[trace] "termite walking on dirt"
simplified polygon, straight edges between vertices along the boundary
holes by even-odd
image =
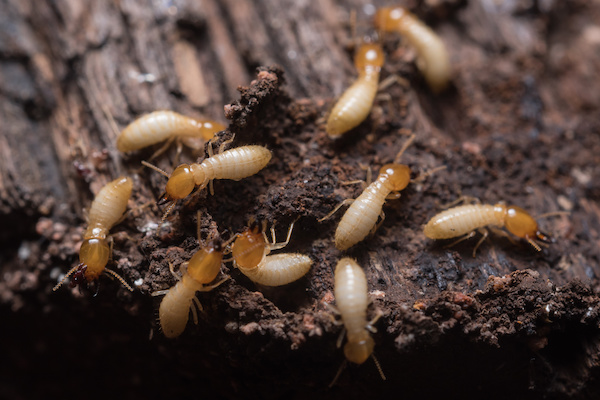
[[[201,247],[191,258],[188,262],[182,264],[181,269],[183,274],[178,282],[170,289],[153,292],[153,296],[165,295],[161,302],[159,309],[159,321],[164,335],[168,338],[174,338],[178,336],[184,331],[188,321],[191,310],[195,324],[199,323],[196,308],[201,311],[202,307],[196,295],[198,291],[211,291],[226,281],[229,277],[224,278],[215,283],[211,284],[217,277],[220,271],[223,260],[223,254],[226,246],[219,238],[214,238],[205,245]],[[199,232],[198,239],[201,243]]]
[[[440,92],[446,88],[450,79],[451,71],[448,53],[445,45],[439,36],[430,28],[421,21],[413,14],[400,5],[395,7],[386,7],[378,9],[375,15],[374,20],[375,27],[381,32],[396,32],[404,36],[412,46],[414,46],[418,54],[417,66],[424,76],[432,91],[436,92]]]
[[[146,162],[141,163],[159,172],[169,178],[167,182],[165,191],[158,203],[171,202],[162,218],[163,222],[177,200],[182,199],[190,195],[197,185],[199,191],[204,188],[215,179],[222,179],[239,180],[256,174],[266,166],[272,157],[272,152],[263,146],[251,145],[236,147],[222,152],[223,147],[234,139],[232,138],[221,145],[219,154],[213,155],[212,147],[209,143],[208,149],[209,157],[200,163],[184,164],[177,167],[170,176],[158,168]],[[210,185],[211,194],[215,194]]]
[[[441,212],[431,218],[424,228],[424,235],[431,239],[447,239],[461,237],[450,245],[450,247],[464,240],[473,237],[478,231],[483,235],[472,251],[475,258],[477,249],[489,235],[488,228],[496,233],[512,239],[507,233],[500,228],[504,228],[516,237],[524,239],[537,251],[541,251],[541,246],[546,246],[553,240],[549,235],[540,231],[536,220],[526,211],[520,207],[498,203],[494,205],[486,204],[467,204],[451,208]],[[545,216],[552,215],[558,213],[550,213]]]
[[[327,121],[326,130],[328,134],[331,138],[339,138],[343,134],[357,126],[366,119],[370,112],[378,89],[379,79],[381,68],[384,62],[384,54],[380,45],[367,43],[361,45],[358,49],[355,56],[354,61],[355,66],[359,73],[357,80],[345,91],[336,103],[331,111]]]
[[[394,163],[385,165],[381,167],[379,175],[376,180],[366,187],[361,195],[355,199],[347,199],[340,203],[328,214],[319,220],[319,222],[329,218],[344,205],[351,204],[345,213],[339,223],[335,233],[335,245],[337,249],[344,251],[361,241],[370,233],[374,233],[386,217],[382,209],[386,200],[399,198],[401,190],[405,189],[411,181],[410,174],[410,168],[406,165],[399,164],[400,157],[413,141],[416,135],[412,135],[406,142],[396,157]],[[426,176],[444,167],[429,172]],[[379,216],[382,220],[377,223]]]
[[[103,272],[110,274],[121,282],[128,290],[133,291],[132,287],[126,283],[124,279],[115,272],[106,267],[111,254],[111,247],[107,238],[109,231],[122,217],[127,207],[128,201],[131,195],[133,183],[131,179],[126,177],[121,177],[105,185],[96,195],[89,211],[88,226],[85,232],[79,254],[80,263],[69,270],[65,277],[53,288],[54,292],[72,275],[70,287],[83,286],[96,281]]]
[[[213,138],[216,133],[225,129],[224,125],[218,122],[207,119],[199,119],[188,117],[172,111],[162,110],[164,111],[156,111],[142,116],[127,126],[120,134],[117,139],[117,149],[122,152],[128,152],[140,149],[163,141],[168,139],[167,147],[173,140],[177,138],[183,141],[188,146],[198,150],[203,147],[205,142]],[[203,140],[186,140],[189,139],[199,139]]]
[[[285,253],[273,255],[269,255],[270,251],[281,249],[289,243],[295,221],[292,222],[288,230],[286,241],[278,244],[273,226],[271,230],[272,241],[270,244],[265,232],[266,226],[261,229],[258,223],[252,222],[248,228],[238,235],[232,246],[232,254],[235,266],[253,282],[266,286],[281,286],[296,281],[305,275],[311,269],[312,261],[308,256],[297,253]]]
[[[334,293],[337,307],[329,306],[341,316],[344,327],[338,340],[337,346],[340,347],[345,334],[347,339],[344,349],[346,360],[356,364],[363,364],[369,357],[373,359],[381,375],[382,379],[386,379],[378,362],[373,353],[375,343],[370,334],[377,331],[373,325],[381,316],[380,312],[371,321],[367,323],[367,309],[369,302],[367,280],[363,270],[352,258],[342,258],[336,266],[334,274]],[[347,363],[344,362],[330,386],[334,384]]]

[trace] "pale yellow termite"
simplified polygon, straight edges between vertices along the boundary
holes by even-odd
[[[396,32],[406,37],[410,44],[414,46],[418,54],[417,66],[424,76],[431,89],[435,92],[440,92],[447,86],[450,79],[451,71],[449,57],[446,47],[440,37],[430,28],[421,21],[413,14],[401,6],[394,7],[386,7],[378,9],[374,18],[375,27],[382,32]]]
[[[339,348],[345,333],[348,342],[344,345],[344,353],[347,360],[353,363],[362,364],[371,356],[374,360],[384,381],[385,377],[373,353],[375,343],[369,332],[377,332],[373,325],[380,318],[381,312],[371,321],[367,323],[367,309],[369,302],[367,280],[362,268],[352,258],[342,258],[337,264],[334,275],[334,291],[337,311],[341,317],[344,328],[337,343]],[[345,364],[344,363],[333,382],[334,384]]]
[[[85,232],[79,254],[80,263],[71,269],[65,276],[52,290],[56,290],[72,275],[70,287],[81,286],[97,280],[101,272],[106,272],[118,279],[128,290],[134,291],[121,276],[106,267],[110,257],[111,248],[107,238],[109,231],[122,217],[127,207],[128,201],[131,195],[133,183],[131,179],[126,177],[121,177],[105,185],[95,197],[90,208],[88,218],[88,226]]]
[[[328,218],[341,207],[347,204],[351,204],[340,221],[335,233],[335,246],[340,250],[346,250],[364,239],[369,233],[373,233],[381,224],[385,217],[382,207],[387,199],[399,199],[400,191],[407,187],[410,182],[410,168],[406,165],[398,164],[401,155],[412,142],[416,136],[412,135],[407,141],[396,157],[395,162],[381,167],[380,172],[376,180],[366,187],[362,194],[357,199],[347,199],[342,202],[327,215],[318,221],[322,221]],[[378,217],[382,220],[377,224]]]
[[[185,271],[177,284],[169,289],[153,292],[152,296],[165,295],[159,307],[159,321],[164,335],[169,338],[175,338],[183,332],[188,322],[190,310],[197,325],[198,319],[196,310],[193,304],[201,311],[202,307],[196,296],[196,291],[209,291],[219,286],[229,278],[227,277],[211,285],[207,285],[215,280],[220,271],[223,257],[222,245],[219,239],[214,239],[197,251],[188,262],[183,264],[181,268]]]
[[[170,211],[175,201],[187,197],[197,185],[200,191],[215,179],[241,180],[257,173],[267,165],[272,156],[272,152],[263,146],[253,145],[243,146],[223,151],[216,155],[212,155],[212,147],[208,145],[209,156],[202,163],[184,164],[177,167],[170,176],[153,165],[143,162],[143,164],[156,170],[169,178],[167,182],[165,191],[158,203],[173,202],[162,217],[163,221]]]
[[[357,80],[344,92],[331,111],[326,126],[326,131],[331,138],[337,138],[346,132],[357,126],[366,119],[370,112],[373,104],[378,87],[380,71],[384,61],[384,54],[382,48],[377,44],[364,44],[359,47],[354,60],[355,66],[359,73]]]
[[[294,223],[290,225],[286,241],[281,243],[277,243],[274,228],[271,228],[272,244],[268,240],[263,227],[262,231],[257,223],[251,223],[249,227],[237,236],[232,246],[232,254],[235,266],[245,275],[254,282],[266,286],[281,286],[298,280],[308,272],[312,265],[312,260],[306,255],[295,253],[287,253],[272,255],[268,255],[271,251],[285,247],[289,242]]]
[[[532,216],[520,207],[499,203],[494,205],[484,204],[469,204],[451,208],[436,215],[424,226],[424,234],[431,239],[446,239],[464,236],[451,244],[451,246],[466,239],[473,237],[478,231],[483,235],[473,250],[473,257],[475,257],[477,249],[488,236],[487,227],[496,232],[510,238],[507,233],[499,228],[504,228],[517,237],[527,240],[531,246],[540,252],[542,246],[551,242],[551,237],[539,230],[537,222]]]
[[[172,111],[156,111],[145,115],[137,119],[126,127],[120,134],[117,139],[117,149],[122,152],[128,152],[140,149],[163,141],[169,139],[168,145],[173,139],[177,138],[183,141],[187,145],[197,150],[201,149],[204,145],[205,141],[212,139],[216,133],[225,129],[224,125],[212,120],[191,118]]]

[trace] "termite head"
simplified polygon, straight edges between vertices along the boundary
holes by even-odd
[[[81,271],[86,280],[89,282],[96,280],[104,270],[108,262],[110,255],[110,249],[106,239],[93,238],[84,240],[81,246],[79,254],[80,262],[80,266],[73,276],[73,280],[75,280],[75,276]]]
[[[216,278],[220,271],[223,255],[222,243],[220,239],[215,238],[195,253],[188,263],[188,267],[187,272],[193,279],[199,283],[206,284],[211,282]]]
[[[195,186],[193,173],[192,170],[188,164],[182,164],[176,168],[170,176],[167,182],[165,192],[161,201],[171,201],[185,198],[192,192]]]
[[[394,192],[403,190],[407,187],[410,182],[410,169],[407,165],[399,164],[386,164],[380,169],[379,174],[379,179],[383,180],[390,191]]]
[[[377,10],[374,17],[374,24],[376,29],[383,32],[389,32],[397,29],[399,23],[405,16],[411,14],[405,8],[398,6],[396,7],[383,7]]]
[[[349,341],[345,344],[344,349],[344,353],[347,360],[354,363],[359,364],[363,363],[372,355],[374,348],[375,343],[373,339],[367,334],[362,340],[356,341]]]
[[[539,230],[537,222],[527,211],[517,206],[512,205],[506,207],[505,226],[508,231],[518,237],[526,239],[537,251],[541,251],[541,246],[549,244],[552,240],[550,236]]]
[[[385,57],[383,50],[380,45],[367,43],[360,46],[355,55],[354,60],[355,66],[358,71],[362,71],[371,70],[379,71],[383,65]]]
[[[265,255],[265,250],[267,246],[260,224],[256,221],[252,221],[247,229],[238,235],[232,246],[232,255],[238,267],[244,269],[251,269],[257,267]]]

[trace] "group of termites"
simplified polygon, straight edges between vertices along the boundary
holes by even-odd
[[[266,223],[252,220],[247,228],[224,242],[218,237],[209,238],[191,258],[181,266],[176,286],[152,294],[164,295],[159,308],[159,320],[162,331],[167,338],[175,338],[183,332],[188,322],[190,311],[197,324],[197,309],[202,310],[195,292],[213,290],[229,278],[219,277],[225,254],[230,254],[235,267],[255,283],[266,286],[286,285],[303,277],[311,269],[312,261],[307,255],[284,253],[269,255],[271,251],[282,249],[289,243],[294,224],[290,225],[285,242],[278,243],[272,226],[269,240]],[[520,207],[502,204],[486,205],[476,202],[449,208],[433,217],[424,227],[424,235],[431,239],[458,238],[453,244],[481,233],[482,237],[473,249],[473,255],[488,235],[488,228],[510,238],[509,233],[528,242],[538,251],[550,241],[550,237],[539,230],[536,220]],[[85,232],[79,255],[79,264],[73,267],[53,289],[57,289],[71,276],[70,287],[94,283],[104,271],[116,278],[129,290],[134,291],[116,272],[106,267],[111,255],[110,229],[123,218],[133,186],[131,178],[121,177],[104,186],[97,194],[89,210],[88,227]],[[148,163],[142,162],[169,177],[159,203],[170,203],[162,217],[163,222],[177,201],[209,186],[212,195],[212,182],[216,179],[240,180],[255,174],[267,166],[272,156],[271,151],[260,145],[249,145],[223,150],[233,139],[221,144],[218,152],[214,155],[211,141],[207,148],[208,156],[201,163],[181,164],[170,175]],[[399,163],[401,156],[415,138],[413,134],[403,145],[393,163],[384,165],[375,180],[355,199],[346,199],[319,221],[329,218],[342,206],[350,204],[335,230],[335,245],[338,250],[345,251],[375,232],[384,220],[383,205],[387,200],[400,198],[400,192],[412,182],[410,167]],[[338,342],[339,348],[345,333],[347,340],[344,351],[347,360],[360,365],[373,355],[374,342],[369,333],[378,317],[367,323],[368,290],[366,278],[362,268],[353,259],[345,257],[338,262],[334,274],[334,292],[337,308],[330,306],[340,317],[344,328]],[[168,141],[151,158],[161,153],[175,140],[178,145],[178,155],[182,143],[197,149],[226,127],[214,121],[191,118],[169,111],[157,111],[141,117],[125,128],[118,137],[117,148],[123,152],[133,151],[164,141]],[[395,32],[407,39],[417,52],[417,66],[433,92],[440,92],[448,85],[450,77],[449,57],[442,40],[415,16],[402,7],[379,8],[374,17],[375,27],[380,34]],[[364,42],[357,49],[354,60],[359,77],[342,95],[330,111],[325,130],[333,140],[356,127],[366,119],[373,105],[379,85],[379,75],[385,59],[383,48],[377,43]],[[420,180],[436,170],[415,179]],[[200,214],[198,220],[198,237],[200,229]],[[171,273],[176,273],[170,263]]]

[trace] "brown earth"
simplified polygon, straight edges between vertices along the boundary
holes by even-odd
[[[123,398],[255,398],[347,398],[393,396],[408,398],[597,398],[600,394],[599,218],[600,100],[600,4],[591,1],[543,2],[424,1],[409,5],[445,39],[454,65],[450,90],[433,96],[416,69],[414,51],[393,34],[383,40],[388,57],[381,77],[400,76],[401,81],[382,90],[369,120],[334,143],[324,133],[325,116],[335,100],[354,77],[349,9],[358,9],[358,31],[369,32],[369,7],[362,2],[211,1],[198,6],[191,3],[94,2],[89,10],[69,1],[43,4],[8,1],[0,25],[1,166],[0,186],[1,262],[0,305],[3,327],[0,399],[119,396]],[[153,205],[166,185],[164,176],[139,166],[155,149],[122,156],[113,148],[117,132],[142,113],[166,108],[193,115],[219,116],[222,105],[229,124],[215,145],[235,134],[233,145],[263,144],[273,151],[272,161],[261,173],[241,181],[216,181],[214,197],[205,190],[179,202],[164,226],[157,230],[162,211]],[[365,268],[373,301],[368,314],[382,310],[374,351],[388,379],[382,381],[372,361],[346,368],[333,388],[328,388],[344,357],[336,342],[339,332],[324,304],[333,300],[333,268],[343,254],[335,249],[332,237],[342,212],[322,223],[316,222],[342,200],[359,196],[360,185],[345,186],[341,182],[365,178],[364,166],[378,167],[392,161],[410,133],[418,135],[402,158],[415,177],[438,166],[447,166],[385,205],[386,219],[376,233],[346,252]],[[292,221],[299,218],[286,252],[302,252],[315,260],[309,275],[283,288],[259,288],[227,262],[222,271],[232,278],[214,291],[197,294],[204,308],[198,326],[190,322],[181,337],[169,341],[159,332],[155,314],[161,299],[149,295],[176,283],[167,266],[187,261],[198,248],[196,211],[201,211],[202,236],[239,233],[251,217],[275,222],[280,239]],[[476,238],[451,248],[424,238],[422,227],[430,217],[461,194],[519,205],[535,215],[557,211],[571,212],[539,221],[556,240],[539,254],[527,244],[492,235],[471,257]],[[85,222],[85,209],[101,186],[121,173],[135,178],[129,216],[113,229],[114,246],[112,267],[137,289],[132,293],[107,277],[101,277],[98,295],[65,288],[51,292],[60,275],[75,264]],[[155,162],[171,172],[175,148]],[[193,162],[197,157],[186,149],[181,159]]]

